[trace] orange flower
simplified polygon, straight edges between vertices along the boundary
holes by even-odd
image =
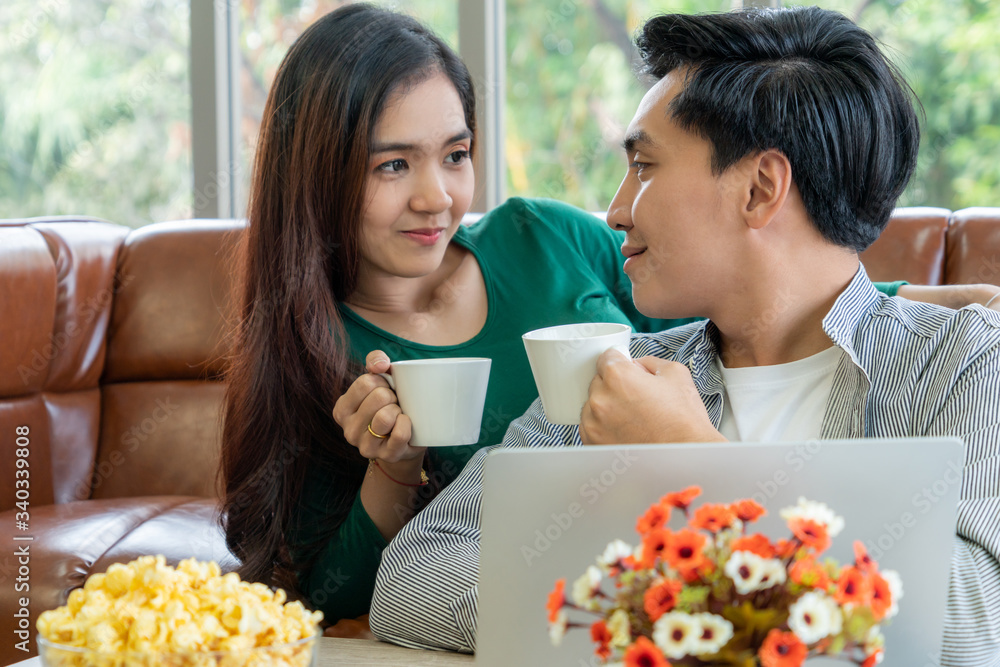
[[[867,656],[864,661],[861,665],[861,667],[874,667],[881,662],[881,657],[883,653],[883,649],[879,648],[881,649],[876,649],[873,653]]]
[[[701,488],[697,486],[690,486],[682,491],[669,493],[661,498],[661,503],[685,511],[697,496],[701,494]]]
[[[686,583],[695,583],[700,579],[704,579],[711,575],[716,569],[715,564],[707,557],[702,559],[701,564],[694,568],[678,571]]]
[[[591,625],[590,632],[592,641],[598,644],[595,650],[595,654],[602,659],[606,661],[611,654],[610,643],[613,636],[603,619],[597,621]]]
[[[641,535],[647,534],[650,530],[663,528],[669,519],[670,515],[670,507],[658,503],[651,506],[644,515],[637,520],[636,531]]]
[[[731,505],[731,509],[738,518],[745,523],[754,521],[766,514],[765,508],[752,499],[745,499],[736,502]]]
[[[642,537],[642,555],[639,564],[640,567],[650,569],[654,567],[667,547],[670,536],[670,532],[663,529],[654,529]]]
[[[824,568],[816,562],[814,556],[809,555],[794,562],[789,569],[789,576],[794,583],[825,591],[829,588],[831,582],[828,574]]]
[[[565,579],[560,579],[556,581],[554,590],[549,594],[546,608],[548,611],[548,619],[549,623],[555,623],[559,612],[566,602],[564,592],[566,581]]]
[[[764,558],[772,558],[776,555],[774,547],[770,542],[767,537],[761,534],[754,534],[738,538],[732,541],[730,545],[732,551],[748,551]]]
[[[796,540],[779,539],[774,543],[775,552],[775,556],[782,559],[793,557],[800,547],[800,543]]]
[[[806,546],[815,549],[816,553],[821,553],[827,549],[830,545],[830,538],[825,525],[811,519],[793,518],[788,523],[789,526],[796,538]]]
[[[664,614],[672,610],[677,605],[677,598],[683,587],[682,582],[675,580],[665,579],[659,581],[648,588],[644,596],[644,608],[651,621],[655,622]]]
[[[805,644],[801,642],[795,634],[791,632],[783,633],[780,629],[774,628],[769,633],[762,644],[758,654],[762,667],[800,667],[804,662],[808,654],[808,650]]]
[[[670,663],[666,659],[654,643],[644,636],[640,636],[624,653],[624,663],[625,667],[670,667]]]
[[[720,504],[705,504],[698,508],[691,519],[690,524],[693,528],[706,530],[715,533],[723,529],[731,526],[736,517],[735,514],[728,505]]]
[[[892,598],[890,586],[886,580],[877,572],[871,572],[869,575],[869,580],[871,587],[871,597],[870,604],[873,615],[876,621],[881,621],[885,616],[892,604]]]
[[[705,563],[706,559],[703,550],[707,538],[703,535],[688,529],[683,529],[668,536],[666,547],[663,551],[663,556],[669,565],[682,574],[691,573],[697,570]]]
[[[834,596],[838,603],[842,605],[849,604],[869,604],[871,597],[870,581],[860,570],[851,566],[844,566],[837,580]]]
[[[632,570],[641,568],[642,564],[642,560],[637,560],[633,555],[629,555],[622,558],[620,562],[624,568]],[[618,567],[612,567],[610,570],[610,576],[615,577],[622,572],[622,568]],[[620,582],[617,586],[620,587]]]
[[[860,541],[855,541],[853,546],[855,557],[855,565],[860,571],[867,572],[877,570],[878,564],[868,555],[865,545]]]

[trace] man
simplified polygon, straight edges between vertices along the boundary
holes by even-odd
[[[841,15],[814,7],[698,16],[670,15],[649,20],[638,41],[647,69],[658,80],[641,102],[624,140],[629,169],[609,210],[608,224],[627,233],[623,250],[637,308],[652,317],[707,316],[710,321],[632,339],[633,362],[613,351],[602,356],[578,429],[548,424],[538,402],[508,430],[504,446],[555,445],[954,435],[965,440],[966,458],[942,658],[943,665],[1000,665],[1000,341],[1000,316],[978,306],[957,311],[880,296],[860,266],[857,254],[879,237],[915,166],[919,129],[906,84],[869,35]],[[383,556],[371,614],[372,631],[381,638],[408,645],[474,650],[482,464],[486,453],[481,451],[452,485],[402,531]]]

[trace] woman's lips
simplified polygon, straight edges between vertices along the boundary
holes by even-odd
[[[442,228],[436,228],[434,229],[428,229],[410,230],[401,232],[402,235],[420,245],[431,246],[435,244],[441,237],[445,230]]]

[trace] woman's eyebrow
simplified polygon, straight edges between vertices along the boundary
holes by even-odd
[[[421,152],[423,148],[419,145],[414,143],[398,142],[391,142],[387,143],[374,143],[371,153],[394,152]],[[442,145],[447,145],[471,138],[471,132],[467,129],[445,140]]]

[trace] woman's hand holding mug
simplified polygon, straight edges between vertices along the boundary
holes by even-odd
[[[412,423],[406,415],[402,414],[396,394],[381,374],[389,371],[390,361],[386,354],[380,350],[374,350],[366,356],[366,373],[360,376],[336,402],[332,413],[335,420],[343,429],[347,441],[358,449],[362,456],[369,459],[378,459],[387,463],[422,459],[425,448],[411,446]]]

